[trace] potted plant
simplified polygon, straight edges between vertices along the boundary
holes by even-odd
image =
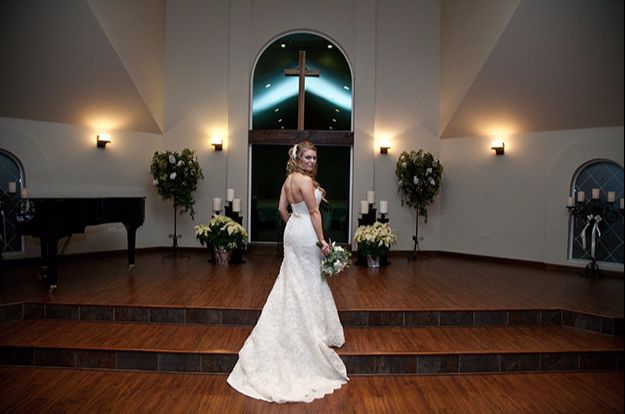
[[[396,236],[388,223],[376,222],[372,225],[359,226],[356,231],[354,236],[354,240],[357,244],[358,251],[367,256],[367,262],[369,267],[379,267],[379,261],[380,257],[386,256],[392,244],[396,243]]]
[[[212,219],[206,224],[202,224],[195,226],[195,231],[196,237],[202,245],[213,246],[216,264],[223,266],[228,266],[232,250],[237,249],[243,249],[247,242],[248,235],[246,230],[238,223],[226,216],[218,215],[214,215]]]
[[[420,215],[424,217],[424,222],[427,222],[428,215],[427,208],[433,201],[440,189],[443,172],[443,167],[439,160],[432,154],[420,150],[418,151],[402,152],[396,165],[396,175],[398,179],[398,188],[401,198],[401,205],[406,204],[416,209],[416,226],[415,235],[413,236],[414,246],[410,259],[415,259],[420,239],[418,235],[418,224]]]
[[[154,152],[150,166],[150,171],[153,177],[153,183],[158,194],[165,200],[172,199],[174,210],[174,232],[168,236],[173,239],[172,250],[174,256],[178,245],[177,240],[182,236],[177,234],[176,223],[177,214],[188,212],[193,220],[195,212],[193,207],[195,203],[193,194],[197,189],[198,181],[204,177],[198,161],[193,151],[186,148],[180,153],[170,151]]]

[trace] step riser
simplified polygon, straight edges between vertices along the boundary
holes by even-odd
[[[517,311],[338,311],[341,321],[344,327],[380,327],[384,326],[401,327],[462,326],[516,326],[523,325],[570,326],[580,329],[612,335],[623,335],[623,318],[611,318],[564,310],[519,310]],[[8,305],[0,305],[0,322],[15,320],[50,319],[121,322],[231,325],[254,326],[260,315],[260,310],[234,309],[216,309],[169,307],[148,307],[69,305],[37,303],[21,303]]]
[[[623,352],[599,352],[479,354],[420,355],[416,356],[378,355],[340,355],[350,375],[388,375],[406,374],[419,375],[531,372],[578,371],[608,371],[623,370]],[[237,354],[174,353],[166,352],[76,350],[72,349],[19,347],[0,347],[0,365],[8,365],[125,370],[132,370],[162,372],[186,372],[190,373],[225,374],[231,372],[238,358]]]

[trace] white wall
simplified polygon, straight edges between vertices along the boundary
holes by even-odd
[[[565,207],[573,175],[577,168],[587,161],[598,158],[610,159],[623,166],[623,127],[534,133],[512,136],[505,140],[505,156],[496,156],[490,148],[490,139],[472,137],[441,140],[442,161],[445,168],[443,192],[441,203],[441,250],[566,265],[576,265],[567,260],[568,215]]]

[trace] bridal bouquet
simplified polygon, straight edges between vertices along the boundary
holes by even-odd
[[[330,252],[323,259],[321,263],[321,278],[325,279],[330,276],[335,276],[349,266],[351,259],[351,252],[346,251],[343,247],[339,246],[334,242],[330,242]],[[321,243],[319,242],[316,244],[321,248]]]

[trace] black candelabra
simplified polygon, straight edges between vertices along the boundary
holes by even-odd
[[[233,206],[233,201],[227,201],[224,207],[225,216],[231,219],[241,225],[243,224],[243,216],[240,215],[240,208],[236,211],[234,211]],[[237,248],[232,251],[231,259],[231,263],[244,263],[242,255],[242,248]]]
[[[578,192],[577,197],[574,202],[574,197],[569,197],[567,208],[570,216],[585,223],[580,235],[583,247],[586,251],[586,230],[590,228],[591,242],[589,251],[590,255],[590,261],[586,266],[581,276],[593,278],[602,278],[604,275],[598,264],[595,250],[597,238],[601,237],[600,226],[601,222],[613,224],[619,221],[623,218],[624,211],[622,201],[619,207],[616,206],[616,199],[613,192],[606,202],[599,198],[599,191],[595,189],[596,192],[590,200],[585,200],[585,192]]]

